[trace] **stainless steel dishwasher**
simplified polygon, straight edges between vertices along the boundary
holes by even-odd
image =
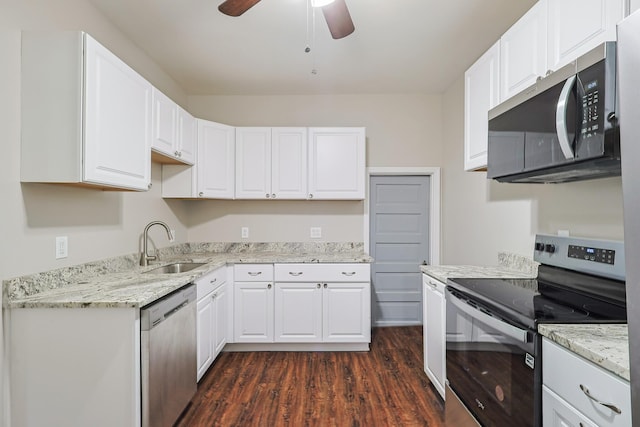
[[[196,345],[196,286],[191,284],[141,309],[141,355],[142,427],[157,427],[172,426],[190,401],[197,389]]]

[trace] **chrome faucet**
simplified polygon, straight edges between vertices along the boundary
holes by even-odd
[[[172,232],[167,224],[161,221],[152,221],[144,227],[143,238],[143,245],[141,254],[140,259],[140,266],[148,266],[150,260],[158,260],[158,254],[157,248],[154,255],[148,255],[148,245],[147,247],[148,239],[148,230],[154,225],[160,225],[164,227],[167,232],[168,237],[170,242],[174,242],[174,237]]]

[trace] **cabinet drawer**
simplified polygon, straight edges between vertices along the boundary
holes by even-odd
[[[291,263],[293,264],[275,264],[275,281],[280,282],[370,282],[370,264],[366,263],[346,264],[348,263],[320,264]]]
[[[545,338],[543,342],[543,384],[580,412],[600,426],[631,426],[631,400],[629,383],[562,347]],[[594,399],[606,404],[612,404],[620,410],[620,415],[601,404],[597,403]],[[594,398],[589,398],[583,388]]]
[[[197,288],[197,299],[199,300],[203,297],[211,292],[222,284],[226,282],[227,271],[227,267],[225,266],[217,269],[209,273],[195,281]]]
[[[273,264],[236,264],[234,267],[234,281],[238,282],[257,281],[273,281]]]

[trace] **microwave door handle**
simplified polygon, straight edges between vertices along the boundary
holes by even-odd
[[[447,297],[454,306],[471,317],[479,320],[496,330],[513,339],[520,343],[528,343],[528,335],[527,330],[519,328],[483,312],[471,306],[454,295],[450,293],[447,293]]]
[[[571,91],[576,80],[576,74],[566,80],[559,97],[556,109],[556,130],[561,150],[566,159],[571,159],[575,157],[569,139],[566,120],[566,114],[571,93]]]

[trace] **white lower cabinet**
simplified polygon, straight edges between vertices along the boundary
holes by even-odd
[[[323,342],[371,342],[371,321],[370,282],[362,283],[323,283]]]
[[[236,343],[369,343],[371,339],[370,264],[275,264],[273,273],[258,265],[236,265],[234,272],[235,277],[234,292],[234,326]],[[273,277],[274,282],[262,280]]]
[[[607,371],[565,348],[543,337],[543,427],[604,427],[631,426],[631,399],[629,382]]]
[[[196,281],[198,297],[197,306],[197,380],[199,381],[221,351],[227,341],[227,327],[228,299],[226,279],[226,266],[202,277]]]
[[[273,264],[236,264],[234,268],[234,335],[236,343],[269,343],[274,341],[274,326],[273,319],[274,313]]]
[[[322,331],[322,289],[320,283],[277,283],[275,290],[275,308],[274,312],[275,330],[275,342],[319,342],[323,340]]]
[[[436,389],[444,400],[445,392],[446,368],[445,360],[446,338],[446,306],[445,293],[446,285],[440,281],[423,274],[423,344],[424,370],[427,375]]]

